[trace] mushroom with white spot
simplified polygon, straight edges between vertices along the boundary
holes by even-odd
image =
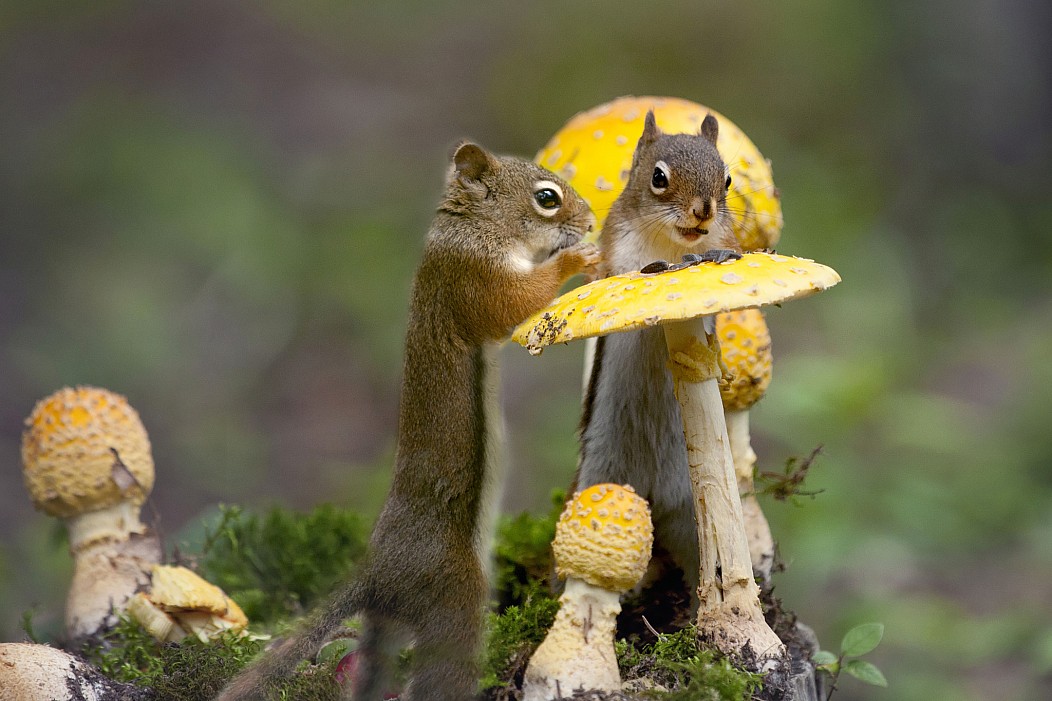
[[[69,536],[69,548],[74,561],[74,571],[66,606],[65,620],[67,636],[77,639],[113,625],[132,594],[149,583],[149,568],[160,560],[161,550],[157,536],[140,521],[140,508],[154,484],[154,467],[149,439],[138,415],[123,396],[96,387],[63,388],[38,402],[27,421],[22,440],[23,480],[36,508],[65,521]]]
[[[610,691],[621,690],[621,681],[614,649],[616,618],[621,609],[619,596],[636,584],[645,573],[651,552],[653,529],[647,502],[628,485],[597,484],[575,494],[568,502],[557,524],[553,548],[557,574],[567,580],[557,616],[545,639],[532,656],[525,672],[523,686],[523,701],[543,701],[570,696],[576,689]]]
[[[570,291],[519,325],[511,337],[536,355],[551,344],[662,324],[669,352],[669,370],[681,409],[698,529],[700,553],[698,635],[727,654],[741,654],[748,644],[759,668],[768,661],[785,662],[785,647],[764,620],[752,563],[718,381],[721,376],[721,354],[712,316],[718,313],[784,302],[826,289],[841,280],[834,270],[810,260],[756,251],[722,263],[702,262],[651,274],[640,272],[608,277]]]

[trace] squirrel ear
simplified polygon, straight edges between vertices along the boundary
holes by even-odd
[[[489,153],[479,145],[466,141],[459,144],[453,156],[453,171],[450,177],[469,189],[485,193],[487,189],[480,179],[487,172],[495,168],[495,164]]]
[[[717,142],[719,125],[717,119],[710,113],[708,113],[701,124],[699,131],[699,135],[703,137],[715,146]]]
[[[649,143],[654,141],[662,133],[656,124],[656,121],[653,110],[649,110],[645,118],[644,129],[640,141],[643,143]]]

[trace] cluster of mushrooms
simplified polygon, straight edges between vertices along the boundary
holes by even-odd
[[[521,324],[511,337],[535,355],[550,345],[662,325],[668,347],[670,375],[681,410],[697,522],[701,560],[697,625],[700,638],[726,654],[740,657],[747,647],[758,670],[788,666],[786,647],[765,621],[756,580],[768,581],[774,559],[774,540],[753,490],[754,453],[749,435],[749,408],[764,395],[771,378],[770,334],[759,308],[807,296],[839,283],[837,272],[811,260],[770,252],[780,236],[782,216],[768,163],[738,127],[719,114],[719,147],[735,177],[727,202],[735,202],[734,230],[745,255],[725,262],[667,267],[599,279],[570,291]],[[676,98],[626,97],[576,115],[538,155],[536,161],[565,177],[590,203],[600,222],[625,184],[635,144],[646,112],[653,109],[659,128],[668,133],[695,132],[710,109]],[[525,698],[534,701],[558,698],[578,688],[619,689],[599,662],[582,666],[552,665],[546,639],[526,672]],[[594,659],[598,652],[578,652],[579,659]],[[568,585],[563,601],[579,588]],[[607,644],[592,640],[589,647]]]
[[[241,608],[222,591],[185,567],[161,564],[162,548],[158,536],[141,519],[141,508],[153,488],[155,474],[150,441],[138,414],[121,395],[96,387],[63,388],[38,402],[26,422],[22,445],[23,481],[36,508],[65,522],[74,569],[65,607],[65,636],[74,643],[113,627],[125,612],[159,640],[175,642],[192,635],[207,643],[227,631],[244,631],[248,622]],[[117,685],[60,649],[25,643],[0,643],[0,696],[28,701],[76,698],[123,698]]]
[[[700,636],[726,654],[738,655],[747,645],[760,662],[785,663],[785,647],[764,620],[757,582],[769,580],[775,553],[771,532],[753,492],[754,455],[749,434],[749,408],[763,396],[771,377],[770,337],[760,307],[806,296],[840,282],[836,271],[810,260],[768,252],[779,238],[783,218],[768,163],[734,123],[719,115],[719,147],[733,173],[734,231],[746,253],[739,259],[608,277],[571,290],[516,328],[512,338],[534,354],[553,344],[662,325],[669,350],[669,370],[681,408],[699,536],[701,563],[697,624]],[[162,564],[159,538],[140,520],[140,509],[153,487],[154,469],[148,437],[137,414],[120,395],[92,387],[65,388],[40,401],[27,421],[22,448],[25,484],[37,508],[66,522],[74,568],[65,614],[66,636],[76,641],[112,626],[123,611],[137,620],[160,641],[177,641],[192,635],[206,641],[225,631],[244,631],[248,619],[227,595],[186,568]],[[613,647],[621,596],[644,577],[654,536],[648,505],[629,485],[601,484],[574,494],[560,517],[553,546],[557,574],[567,580],[555,623],[529,662],[524,676],[523,699],[535,701],[568,697],[577,689],[615,691],[622,689]],[[624,184],[646,111],[651,109],[664,132],[695,132],[709,109],[680,99],[620,98],[572,118],[537,156],[538,162],[565,177],[591,205],[600,223]],[[0,691],[22,699],[113,698],[116,686],[67,653],[44,645],[0,643]]]

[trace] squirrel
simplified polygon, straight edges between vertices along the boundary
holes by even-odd
[[[663,329],[657,327],[597,338],[585,395],[579,435],[581,448],[572,492],[604,481],[632,485],[650,504],[654,526],[654,544],[664,549],[684,574],[685,583],[696,593],[699,574],[699,547],[682,420],[667,367],[668,355]],[[666,261],[680,261],[672,267],[708,260],[718,262],[740,256],[741,248],[733,232],[725,198],[732,179],[716,147],[719,123],[711,113],[705,117],[697,134],[664,134],[657,126],[652,110],[646,115],[644,129],[635,149],[626,187],[613,204],[600,234],[605,276],[633,271],[656,272],[671,267]]]
[[[276,680],[290,674],[301,660],[314,655],[347,618],[360,613],[364,621],[354,699],[378,700],[389,686],[398,648],[409,638],[415,642],[411,679],[404,699],[469,699],[476,693],[478,648],[488,588],[488,548],[494,526],[499,477],[496,464],[493,370],[495,344],[507,337],[513,328],[552,300],[566,280],[579,272],[594,274],[599,262],[599,249],[583,240],[596,221],[587,203],[562,179],[531,162],[508,156],[495,156],[475,143],[465,142],[456,147],[442,200],[430,228],[413,285],[408,318],[393,481],[357,574],[309,617],[306,627],[276,646],[227,685],[217,701],[263,699]]]

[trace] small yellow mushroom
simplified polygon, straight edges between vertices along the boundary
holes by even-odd
[[[69,548],[74,561],[74,573],[66,604],[66,632],[72,639],[91,634],[116,622],[116,613],[122,610],[134,592],[149,582],[149,568],[161,558],[158,538],[140,521],[139,510],[154,484],[154,468],[148,436],[137,413],[122,396],[104,389],[89,387],[65,388],[41,400],[26,421],[22,445],[24,482],[36,508],[65,521],[69,535]]]
[[[247,626],[248,621],[241,608],[219,588],[185,567],[157,565],[152,568],[152,583],[148,591],[137,593],[128,604],[128,613],[159,641],[177,642],[189,635],[194,635],[205,643],[229,630],[240,631]]]
[[[524,675],[523,701],[545,701],[570,695],[576,689],[614,691],[622,687],[614,649],[616,618],[621,609],[619,597],[645,575],[654,535],[648,505],[629,485],[597,484],[575,494],[567,504],[557,524],[553,548],[557,574],[567,580],[557,616],[545,639],[532,656]]]

